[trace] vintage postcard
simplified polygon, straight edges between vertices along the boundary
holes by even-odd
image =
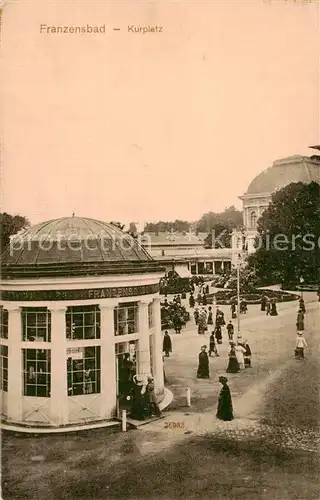
[[[1,184],[0,366],[2,499],[109,500],[210,500],[318,500],[320,496],[320,416],[319,383],[320,271],[319,0],[5,0],[1,2]]]

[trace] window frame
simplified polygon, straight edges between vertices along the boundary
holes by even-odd
[[[0,348],[0,390],[5,391],[3,392],[8,392],[8,346],[6,345],[1,345]],[[6,372],[6,377],[5,375]]]
[[[8,339],[9,327],[9,311],[2,306],[0,306],[0,338],[7,340]]]
[[[49,398],[51,395],[51,349],[39,349],[23,348],[23,395],[27,397],[44,397]],[[45,376],[45,383],[39,383],[38,378]],[[29,392],[36,392],[33,394],[28,393],[28,387],[36,389]],[[35,364],[33,371],[29,370],[32,367],[31,362]],[[35,381],[36,382],[30,382],[31,374]],[[41,365],[45,367],[46,371],[41,371]],[[41,394],[43,388],[45,388],[44,394]],[[45,360],[43,357],[42,351],[45,355]]]
[[[85,305],[81,306],[68,306],[66,313],[66,339],[69,341],[86,341],[99,340],[101,337],[101,313],[99,305]],[[93,331],[94,336],[86,336],[86,331]],[[82,331],[82,336],[77,334],[77,332]],[[93,321],[89,319],[92,317]]]
[[[91,394],[101,394],[101,346],[97,345],[90,346],[83,346],[76,348],[68,348],[67,351],[66,361],[67,379],[67,386],[68,396],[79,396]],[[76,352],[82,354],[82,357],[72,357],[72,353],[75,354]],[[89,349],[92,349],[94,354],[90,356]],[[94,378],[92,380],[92,373],[94,374]],[[92,359],[94,365],[92,368]]]
[[[47,307],[23,307],[21,312],[22,330],[22,334],[21,332],[23,342],[30,342],[34,341],[41,342],[51,342],[51,327],[52,323],[51,312]],[[45,329],[45,333],[44,337],[40,341],[37,332]],[[44,314],[46,321],[43,323],[38,317]],[[35,331],[35,335],[28,335],[28,330]],[[32,319],[32,315],[35,315],[35,322],[33,325]],[[27,320],[30,315],[29,321]],[[30,320],[30,326],[28,325]]]
[[[139,307],[138,302],[131,302],[127,303],[121,303],[114,308],[114,336],[120,336],[133,334],[137,334],[139,331]],[[119,320],[119,315],[123,313],[122,319]],[[132,315],[132,317],[129,316]]]

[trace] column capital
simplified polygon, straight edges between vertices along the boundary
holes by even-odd
[[[100,310],[106,310],[113,309],[119,305],[119,301],[117,300],[113,300],[109,301],[108,299],[108,302],[99,303],[99,306]]]
[[[67,306],[63,305],[52,305],[48,306],[48,311],[49,309],[51,313],[62,313],[67,311]]]
[[[8,310],[8,312],[21,312],[22,308],[17,304],[3,304],[2,303],[1,308]]]
[[[148,306],[152,301],[152,299],[150,298],[144,298],[139,301],[139,306]]]

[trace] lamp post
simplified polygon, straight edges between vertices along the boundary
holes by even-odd
[[[300,280],[300,284],[301,286],[302,288],[302,286],[304,282],[305,281],[303,277],[301,275],[299,282]],[[301,288],[301,299],[303,299],[303,289]]]
[[[240,336],[240,254],[238,254],[237,265],[237,334],[239,338]]]

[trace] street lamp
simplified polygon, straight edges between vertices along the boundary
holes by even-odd
[[[240,336],[240,258],[241,258],[240,254],[238,254],[237,265],[237,334],[239,338]]]
[[[302,286],[304,282],[305,281],[303,277],[301,275],[299,282],[300,280],[300,284],[301,286],[302,288]],[[301,299],[303,299],[303,289],[301,288]]]

